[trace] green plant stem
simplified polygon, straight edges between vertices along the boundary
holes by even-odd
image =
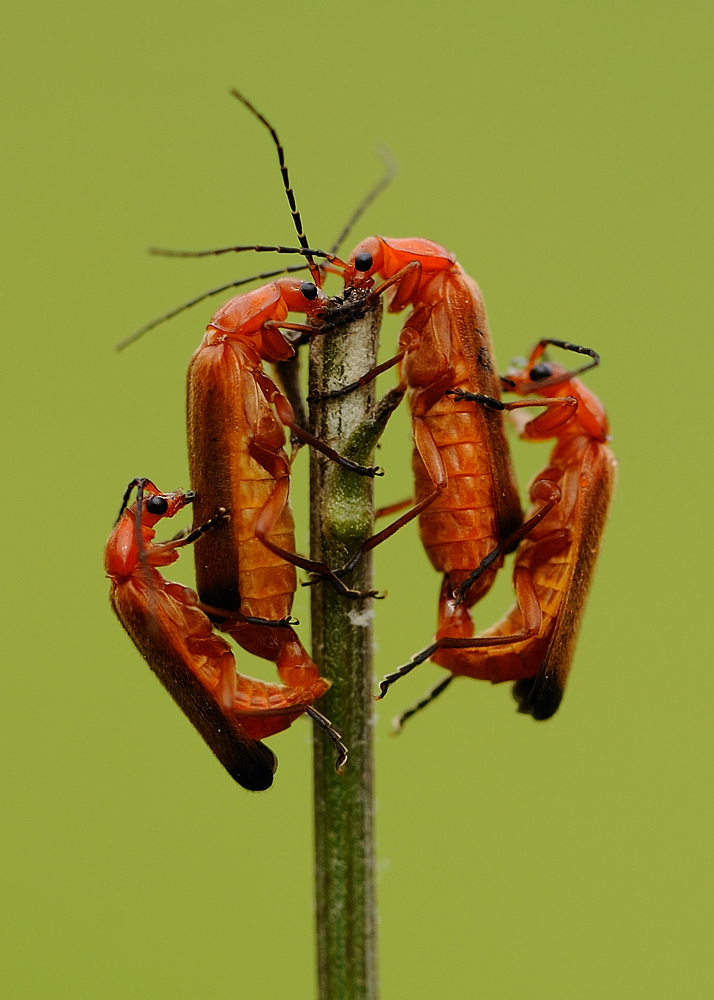
[[[319,1000],[376,1000],[378,993],[376,943],[375,849],[373,792],[372,601],[346,599],[325,582],[313,586],[312,603],[313,658],[333,685],[317,706],[332,722],[350,751],[344,774],[336,774],[334,749],[318,727],[314,733],[316,893]],[[342,470],[318,453],[313,453],[311,467],[311,556],[335,568],[342,566],[373,531],[373,481]],[[378,300],[364,317],[329,335],[313,338],[310,359],[310,390],[319,392],[337,388],[357,379],[375,365],[382,303]],[[356,462],[369,464],[382,425],[373,412],[373,384],[341,398],[311,407],[313,433]],[[362,591],[371,589],[371,555],[366,555],[347,579],[349,586]]]

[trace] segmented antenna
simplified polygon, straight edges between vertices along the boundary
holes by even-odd
[[[561,374],[538,380],[536,384],[541,388],[545,388],[563,383],[588,371],[599,366],[601,360],[599,354],[591,348],[558,339],[543,338],[536,346],[531,354],[531,358],[526,361],[526,366],[531,364],[541,357],[545,357],[545,350],[547,346],[551,345],[567,351],[584,355],[590,358],[590,362],[578,368],[569,370]],[[515,383],[509,378],[510,368],[505,375],[500,377],[503,388],[507,391]],[[519,365],[518,369],[524,366]]]
[[[246,107],[269,131],[277,150],[283,183],[300,244],[303,249],[309,250],[309,244],[305,235],[300,214],[297,208],[295,197],[291,186],[283,148],[276,131],[269,121],[257,110],[251,102],[235,89],[231,89],[230,93]],[[313,280],[319,286],[321,282],[321,274],[311,255],[307,252],[306,256]]]
[[[115,526],[119,522],[129,502],[132,491],[142,480],[135,478],[128,485],[124,494],[119,512],[115,522]]]
[[[288,267],[270,271],[244,278],[222,285],[203,293],[184,303],[172,309],[151,321],[115,345],[114,350],[119,352],[159,325],[205,300],[222,292],[245,285],[255,280],[270,278],[281,275],[305,270],[308,265],[296,265]]]
[[[164,322],[211,297],[233,288],[237,288],[256,280],[261,280],[302,271],[307,268],[309,264],[300,264],[265,272],[224,284],[201,294],[157,317],[115,345],[115,351],[120,352],[148,332]],[[391,182],[398,171],[398,163],[390,149],[385,144],[380,144],[374,149],[385,166],[384,173],[359,204],[333,244],[328,259],[340,260],[334,256],[358,220],[377,197]],[[200,252],[199,253],[163,250],[152,248],[151,253],[162,256],[212,256],[216,251]],[[234,248],[226,248],[216,253],[232,252]],[[304,254],[302,247],[298,252]]]
[[[367,209],[379,195],[392,181],[399,171],[399,165],[395,155],[387,145],[381,142],[375,145],[374,150],[381,160],[385,168],[382,176],[359,204],[343,228],[330,249],[331,254],[337,254],[342,244],[358,221]]]
[[[585,355],[591,358],[590,362],[569,373],[569,377],[574,377],[594,368],[599,366],[600,362],[600,357],[598,353],[592,349],[584,346],[561,340],[547,338],[540,341],[538,346],[544,353],[546,346],[551,345],[572,352]],[[541,384],[551,384],[542,382]]]
[[[229,253],[239,253],[251,251],[260,253],[297,254],[307,258],[320,257],[339,266],[346,267],[345,262],[332,254],[317,248],[303,247],[293,247],[282,245],[250,244],[225,247],[203,251],[193,251],[173,250],[151,247],[148,252],[153,255],[176,258],[200,258],[223,255]]]
[[[137,488],[135,510],[135,521],[134,525],[135,533],[135,539],[137,547],[140,566],[140,571],[146,582],[150,585],[152,580],[148,559],[147,550],[143,543],[142,530],[142,524],[144,493],[145,487],[149,481],[143,477],[136,480]]]

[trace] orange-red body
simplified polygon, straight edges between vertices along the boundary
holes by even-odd
[[[480,633],[476,641],[486,640],[483,648],[441,648],[431,659],[455,674],[498,682],[518,681],[514,690],[521,710],[539,719],[550,718],[561,702],[615,481],[616,461],[607,445],[608,423],[601,403],[577,378],[565,378],[565,370],[553,364],[533,367],[534,357],[524,371],[510,372],[505,380],[510,390],[524,396],[534,393],[554,401],[549,408],[526,425],[521,436],[531,440],[557,439],[547,467],[532,481],[531,492],[546,483],[555,485],[560,491],[561,501],[522,539],[515,559],[514,580],[528,579],[540,607],[541,621],[537,634],[521,642],[486,647],[489,639],[517,634],[524,629],[524,616],[518,603],[496,625]],[[473,629],[469,616],[451,600],[440,618],[438,636],[472,636]],[[578,407],[557,404],[566,397],[575,398]],[[509,406],[538,405],[523,401]]]
[[[155,526],[160,519],[172,517],[193,498],[181,492],[163,494],[145,480],[140,522],[137,526],[137,503],[124,510],[106,546],[105,567],[111,582],[110,600],[114,611],[148,664],[233,778],[248,789],[261,790],[270,786],[277,763],[271,750],[258,741],[289,727],[330,685],[320,678],[316,667],[308,660],[290,627],[273,629],[285,633],[279,669],[284,684],[269,683],[237,674],[233,653],[225,640],[214,632],[210,621],[199,607],[197,595],[189,588],[165,580],[157,568],[174,563],[186,538],[155,544]]]
[[[345,272],[345,284],[358,289],[369,285],[378,273],[389,286],[389,310],[395,312],[413,306],[400,335],[400,384],[407,394],[412,420],[414,444],[413,466],[420,535],[433,566],[445,575],[442,603],[494,547],[520,527],[522,513],[500,412],[446,396],[446,389],[460,388],[498,399],[500,392],[485,307],[479,287],[462,269],[453,255],[438,244],[422,239],[387,239],[372,236],[354,248]],[[502,560],[497,561],[468,593],[466,604],[470,607],[488,591]],[[360,269],[360,257],[371,256],[371,268]]]
[[[288,559],[295,552],[294,525],[288,497],[290,462],[285,451],[285,426],[292,426],[293,414],[289,403],[262,369],[262,362],[288,359],[295,352],[276,327],[292,310],[314,315],[324,301],[324,294],[312,285],[315,295],[309,301],[301,291],[304,282],[284,278],[229,300],[212,318],[203,340],[191,360],[188,372],[188,445],[192,487],[198,495],[194,508],[194,524],[202,523],[221,507],[231,510],[231,521],[200,538],[195,547],[197,587],[202,603],[220,611],[271,620],[288,618],[296,586],[295,568]],[[279,663],[287,642],[299,642],[293,630],[248,624],[229,616],[220,620],[219,628],[229,632],[245,649]],[[316,669],[303,649],[304,664],[310,669]]]

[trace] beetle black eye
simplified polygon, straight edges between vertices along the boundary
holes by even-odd
[[[369,271],[373,265],[373,258],[371,254],[365,251],[363,251],[356,255],[354,262],[354,265],[357,271],[364,272]]]
[[[542,363],[533,367],[530,371],[529,376],[532,381],[539,381],[551,377],[552,373],[552,369],[550,365],[546,363]]]
[[[306,281],[301,283],[300,287],[300,291],[306,299],[312,301],[317,297],[318,291],[317,286],[312,282]]]
[[[152,496],[147,500],[146,505],[147,512],[153,515],[162,515],[166,513],[168,509],[168,503],[163,497],[157,496]]]

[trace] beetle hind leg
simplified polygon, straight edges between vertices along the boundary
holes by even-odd
[[[449,674],[426,692],[424,696],[408,708],[399,713],[392,721],[392,732],[394,736],[401,732],[405,722],[428,705],[440,695],[451,683],[454,680],[455,674]]]

